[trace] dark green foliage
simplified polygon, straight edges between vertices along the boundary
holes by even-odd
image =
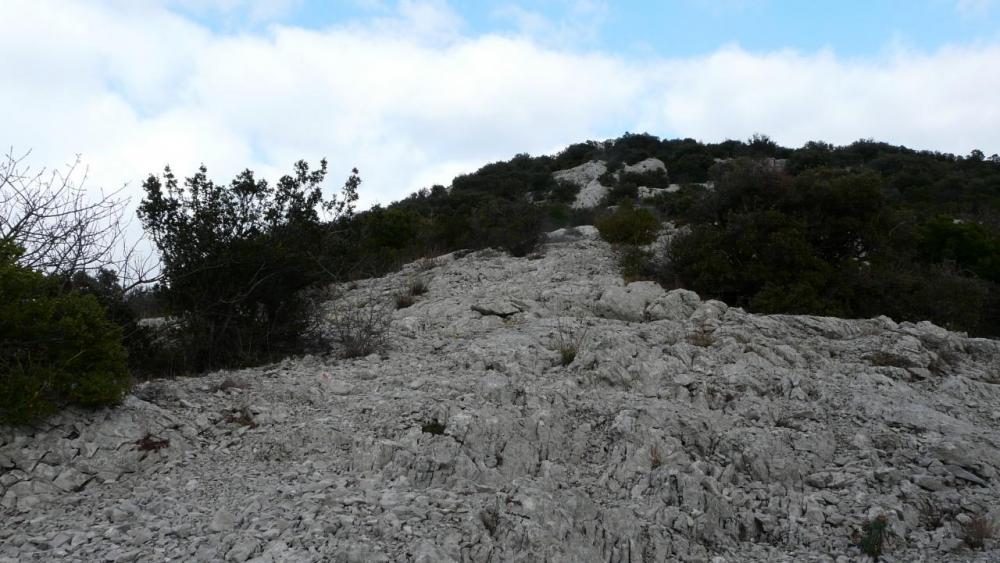
[[[283,176],[273,187],[247,169],[226,186],[208,180],[204,166],[181,185],[168,168],[161,179],[151,175],[144,185],[146,196],[139,208],[140,219],[158,246],[163,262],[164,297],[174,314],[183,318],[186,360],[192,369],[251,364],[297,349],[306,324],[306,310],[300,291],[324,279],[318,249],[321,242],[320,207],[337,215],[350,214],[359,181],[356,169],[345,185],[344,198],[324,203],[320,186],[326,175],[326,161],[314,172],[301,160],[292,175]]]
[[[565,367],[570,365],[575,359],[577,355],[577,350],[575,346],[571,345],[567,345],[559,349],[560,357],[560,364]]]
[[[130,380],[125,366],[126,354],[121,342],[121,329],[110,321],[94,296],[63,289],[58,280],[16,265],[20,250],[0,241],[0,421],[17,423],[26,422],[53,412],[66,405],[96,407],[117,404],[128,389]]]
[[[658,273],[655,269],[651,254],[634,245],[625,244],[619,248],[618,257],[620,271],[622,276],[626,283],[630,283],[634,281],[651,280],[658,281]]]
[[[919,232],[919,248],[921,253],[933,262],[951,262],[961,269],[969,271],[984,279],[1000,283],[1000,233],[991,233],[983,225],[950,219],[946,217],[939,217],[926,223]]]
[[[699,218],[704,215],[704,209],[707,196],[706,188],[700,185],[687,183],[680,186],[679,190],[672,193],[660,193],[647,202],[663,215],[672,219],[678,224],[685,224],[695,218]]]
[[[983,222],[957,221],[936,215],[926,218],[925,193],[912,205],[902,204],[900,193],[889,185],[898,180],[863,166],[850,170],[826,166],[846,162],[884,163],[898,154],[878,143],[860,142],[850,147],[846,155],[829,146],[808,144],[793,176],[763,160],[737,159],[713,167],[714,191],[693,187],[659,197],[655,203],[661,212],[691,226],[690,234],[676,238],[671,245],[669,264],[655,268],[663,285],[687,287],[707,296],[763,313],[801,313],[857,317],[885,314],[899,320],[930,320],[948,327],[985,335],[1000,335],[1000,291],[996,282],[1000,260],[1000,237]],[[980,206],[978,212],[992,218],[999,210]],[[822,162],[823,167],[808,167],[811,162]]]
[[[423,433],[428,433],[434,435],[444,435],[446,428],[446,426],[438,421],[438,419],[435,419],[430,422],[424,423],[421,428]]]
[[[597,220],[596,225],[602,237],[607,241],[614,244],[639,245],[647,244],[655,240],[656,234],[660,227],[660,223],[655,216],[648,209],[635,207],[626,202],[617,207],[614,211]]]
[[[570,182],[564,181],[559,181],[552,189],[549,195],[549,200],[556,203],[570,204],[574,202],[580,190],[580,187]]]
[[[117,275],[112,271],[103,268],[95,276],[84,272],[78,272],[63,282],[64,290],[72,290],[83,294],[92,295],[105,310],[109,319],[121,329],[125,348],[128,355],[128,369],[133,376],[160,375],[170,373],[171,359],[155,341],[155,335],[151,329],[139,326],[138,319],[131,302],[132,296],[127,294],[120,284]],[[140,293],[140,299],[151,296],[152,292],[148,290]]]
[[[455,194],[482,193],[511,199],[532,193],[536,199],[544,199],[549,192],[558,187],[551,173],[555,169],[551,166],[554,160],[550,157],[532,157],[526,154],[518,154],[509,161],[492,163],[483,167],[475,173],[458,176],[453,180],[452,189]]]
[[[590,161],[599,159],[602,151],[601,144],[594,141],[589,141],[582,143],[572,144],[557,155],[552,163],[553,170],[563,170],[575,167]]]
[[[658,154],[661,149],[661,142],[658,137],[645,133],[638,134],[626,133],[621,137],[606,143],[602,158],[607,161],[609,170],[616,170],[628,163],[635,163]]]
[[[886,516],[880,515],[873,520],[867,521],[863,524],[861,534],[856,543],[863,553],[873,558],[874,561],[878,561],[883,554],[888,525]]]

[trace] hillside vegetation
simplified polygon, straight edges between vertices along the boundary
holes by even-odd
[[[849,317],[889,316],[898,321],[927,321],[980,336],[1000,336],[1000,157],[975,151],[967,157],[917,150],[866,140],[841,147],[811,142],[797,149],[779,147],[764,136],[713,144],[629,134],[615,140],[574,144],[553,156],[519,155],[455,178],[450,188],[431,186],[395,203],[360,212],[353,211],[362,179],[355,170],[336,198],[325,197],[321,188],[327,177],[325,161],[317,170],[302,162],[272,186],[247,170],[229,183],[213,183],[204,167],[183,181],[168,170],[147,180],[139,217],[161,253],[164,274],[155,288],[126,292],[109,269],[99,277],[64,272],[53,282],[23,274],[14,248],[5,254],[4,265],[23,284],[50,284],[30,291],[93,295],[85,307],[122,328],[100,333],[126,347],[128,370],[136,377],[197,373],[216,368],[255,365],[325,345],[310,323],[311,295],[331,283],[382,275],[416,259],[463,249],[499,248],[517,257],[531,255],[547,230],[585,224],[598,224],[607,240],[619,245],[623,274],[631,280],[647,279],[761,313],[803,313]],[[66,404],[97,405],[113,403],[121,397],[120,373],[111,387],[68,383],[71,393],[58,393],[36,409],[13,405],[11,397],[26,376],[4,368],[0,418],[23,420]],[[553,174],[594,161],[603,162],[599,180],[608,193],[593,209],[575,204],[580,187]],[[138,306],[172,319],[167,332],[138,326]],[[0,361],[35,370],[17,358],[41,355],[43,348],[27,340]],[[650,157],[661,160],[667,170],[630,167]],[[673,224],[673,235],[651,245],[662,222]],[[28,313],[24,301],[12,304],[11,318]],[[121,360],[111,352],[99,362]],[[97,363],[79,369],[90,375]]]

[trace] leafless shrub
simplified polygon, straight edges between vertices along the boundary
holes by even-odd
[[[135,442],[138,450],[143,451],[157,451],[169,446],[169,439],[161,439],[156,437],[149,433],[146,433],[143,437]]]
[[[362,357],[384,349],[386,342],[386,334],[391,322],[391,311],[387,305],[371,293],[367,298],[360,302],[343,300],[336,302],[334,309],[327,319],[332,339],[341,346],[341,355],[346,358]]]
[[[662,456],[658,446],[653,445],[650,450],[650,454],[651,468],[654,469],[659,468],[662,464]]]
[[[0,159],[0,240],[12,242],[24,250],[18,262],[23,266],[50,274],[69,276],[78,272],[94,274],[103,269],[116,271],[125,291],[151,281],[156,265],[150,256],[141,257],[138,241],[129,241],[127,235],[129,227],[128,198],[121,197],[124,188],[109,192],[86,189],[87,169],[81,170],[80,158],[61,170],[33,169],[25,163],[30,151],[18,157],[12,151]]]
[[[400,293],[396,295],[395,299],[396,309],[402,309],[407,308],[411,306],[416,302],[415,298],[411,295],[407,293]]]
[[[256,428],[258,425],[254,418],[252,413],[247,405],[242,407],[231,409],[224,413],[224,420],[229,423],[233,423],[250,428]]]
[[[946,519],[954,514],[945,510],[937,503],[931,499],[927,499],[918,504],[919,516],[919,522],[923,525],[926,530],[931,531],[941,528],[944,524]]]
[[[417,296],[424,295],[428,290],[428,282],[423,278],[414,278],[408,283],[407,292],[410,296]]]
[[[428,284],[425,279],[418,277],[410,280],[402,291],[396,294],[395,298],[396,308],[401,309],[412,306],[416,302],[415,298],[428,292]]]
[[[963,540],[970,548],[977,549],[982,549],[985,545],[986,541],[993,538],[996,534],[997,528],[992,519],[985,514],[980,514],[975,516],[968,522],[962,525]]]
[[[707,327],[700,327],[686,336],[685,339],[691,345],[699,347],[708,347],[715,343],[715,339],[713,334],[713,330]]]
[[[416,270],[419,272],[426,272],[438,266],[437,260],[433,258],[420,258],[415,264]]]

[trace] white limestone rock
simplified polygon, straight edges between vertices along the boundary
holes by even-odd
[[[594,308],[595,314],[605,318],[636,322],[646,320],[646,310],[648,306],[665,297],[665,292],[657,283],[648,281],[637,281],[622,287],[610,287],[604,291]]]
[[[570,169],[554,172],[553,177],[558,181],[565,181],[580,187],[578,194],[571,207],[575,209],[593,208],[599,204],[608,192],[608,188],[600,183],[598,178],[608,171],[606,165],[603,161],[591,161]]]
[[[661,172],[665,174],[667,173],[667,169],[664,163],[660,160],[654,157],[650,157],[631,165],[626,165],[622,168],[624,173],[636,173]]]

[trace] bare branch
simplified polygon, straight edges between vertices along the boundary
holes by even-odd
[[[19,263],[23,266],[54,275],[71,275],[78,272],[94,273],[102,269],[114,270],[128,288],[151,282],[158,267],[151,256],[140,256],[140,240],[130,241],[127,236],[129,221],[129,199],[123,196],[123,187],[108,193],[101,190],[91,193],[86,187],[88,172],[85,167],[81,170],[80,156],[62,170],[33,170],[25,162],[31,151],[17,157],[12,148],[0,161],[0,241],[10,242],[24,249]]]

